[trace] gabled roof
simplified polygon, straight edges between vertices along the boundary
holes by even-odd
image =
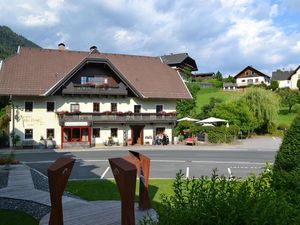
[[[194,59],[189,56],[188,53],[178,53],[176,54],[164,55],[160,57],[163,63],[164,63],[170,66],[174,66],[183,64],[186,60],[187,63],[189,60],[189,65],[192,69],[192,71],[196,71],[198,70],[197,65]]]
[[[235,76],[233,77],[236,79],[247,70],[249,69],[255,72],[257,75],[265,77],[269,79],[271,78],[267,75],[255,69],[251,66],[248,66],[245,68]],[[253,75],[249,75],[249,77],[254,77]]]
[[[0,95],[23,95],[44,96],[51,93],[51,91],[55,89],[83,63],[90,61],[104,62],[110,65],[126,84],[136,92],[139,97],[146,98],[179,99],[191,99],[190,94],[177,72],[168,66],[161,62],[160,57],[155,57],[115,54],[110,54],[95,52],[92,53],[80,51],[59,50],[47,49],[21,48],[19,53],[9,58],[4,62],[0,71]]]
[[[188,57],[189,57],[188,53],[179,53],[175,54],[165,55],[161,56],[162,61],[166,64],[170,65],[173,64],[177,64],[181,63]]]
[[[277,69],[279,70],[277,70],[273,72],[272,73],[272,80],[276,80],[278,81],[285,80],[289,80],[292,73],[293,75],[294,71],[284,71]]]
[[[293,70],[291,74],[290,74],[289,78],[290,80],[292,76],[297,73],[297,72],[300,68],[300,64],[294,71]]]
[[[211,77],[215,75],[215,73],[213,72],[207,72],[205,73],[195,73],[191,75],[194,77],[200,77],[198,78],[203,77]]]

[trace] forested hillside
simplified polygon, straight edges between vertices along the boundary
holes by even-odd
[[[30,41],[24,37],[12,31],[9,27],[5,26],[0,26],[0,59],[4,59],[13,54],[17,51],[18,46],[35,47],[41,47]]]

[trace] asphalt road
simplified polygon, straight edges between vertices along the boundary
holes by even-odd
[[[125,148],[115,148],[76,150],[68,151],[64,150],[48,151],[37,151],[17,152],[17,159],[47,175],[47,167],[60,156],[67,156],[77,159],[71,175],[71,179],[92,179],[113,178],[108,162],[107,158],[121,157],[127,154],[127,150],[130,149],[141,152],[151,158],[150,175],[151,178],[174,178],[178,171],[182,170],[185,176],[193,177],[210,176],[214,168],[217,168],[219,175],[224,175],[228,177],[230,174],[237,177],[245,177],[252,173],[258,174],[267,162],[273,163],[277,151],[281,142],[280,138],[264,137],[245,140],[235,145],[201,146],[182,146],[178,145],[162,146],[145,146]]]

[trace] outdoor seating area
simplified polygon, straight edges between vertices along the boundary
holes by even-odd
[[[188,129],[183,129],[178,137],[175,142],[176,143],[188,145],[199,145],[204,143],[208,143],[208,134],[204,131],[196,133],[196,134],[189,131],[191,130]],[[185,121],[190,123],[196,126],[203,127],[211,127],[211,128],[223,126],[226,124],[227,129],[229,126],[228,120],[221,119],[219,118],[211,117],[201,120],[188,117],[183,117],[185,118],[178,119],[177,122],[181,122]]]

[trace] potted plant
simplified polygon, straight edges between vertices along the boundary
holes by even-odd
[[[55,144],[54,146],[54,144],[53,137],[50,135],[47,140],[46,143],[47,148],[50,149],[54,149]]]
[[[20,140],[20,136],[15,134],[13,131],[11,134],[11,138],[14,149],[15,148],[17,144]]]
[[[40,137],[39,145],[39,149],[45,149],[46,147],[46,141],[45,141],[43,136]]]

